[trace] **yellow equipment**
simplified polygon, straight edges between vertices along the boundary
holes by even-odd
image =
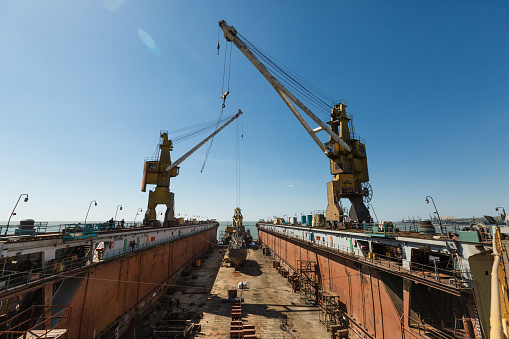
[[[145,225],[152,224],[157,222],[156,210],[156,206],[160,204],[165,204],[167,208],[164,219],[165,223],[171,223],[174,219],[174,193],[170,192],[169,187],[171,177],[176,177],[179,173],[179,167],[173,167],[170,171],[166,171],[166,168],[171,165],[170,151],[173,151],[172,141],[168,139],[168,134],[165,132],[161,132],[161,141],[159,145],[160,151],[159,160],[155,161],[145,161],[144,168],[142,186],[142,192],[146,192],[146,185],[156,185],[156,186],[154,191],[149,191],[148,205],[145,215],[144,222]]]
[[[333,176],[333,180],[327,184],[328,206],[326,212],[326,219],[333,224],[334,229],[343,221],[343,211],[339,204],[340,198],[348,198],[352,204],[350,211],[350,220],[360,222],[365,221],[369,222],[371,217],[368,210],[364,204],[363,199],[369,202],[372,195],[371,187],[368,183],[369,179],[365,144],[354,134],[350,124],[351,120],[346,113],[346,104],[340,102],[332,110],[330,123],[332,131],[339,135],[344,142],[350,147],[350,151],[337,142],[331,136],[328,143],[325,143],[326,148],[325,153],[330,160],[330,171]]]
[[[242,229],[242,225],[243,217],[241,211],[242,210],[238,207],[237,207],[234,212],[233,219],[233,228],[234,228],[240,233]]]
[[[161,141],[159,145],[160,151],[158,159],[154,160],[145,161],[141,191],[146,192],[146,185],[156,185],[154,191],[149,191],[148,204],[143,223],[146,225],[154,226],[159,225],[156,213],[156,207],[160,204],[166,204],[166,210],[164,220],[164,226],[169,226],[178,224],[174,216],[174,193],[170,192],[169,187],[171,178],[176,177],[179,173],[179,165],[214,136],[242,114],[240,108],[236,114],[215,131],[176,161],[172,163],[170,153],[173,150],[172,141],[168,139],[168,134],[165,132],[161,132]]]
[[[323,122],[274,76],[267,68],[255,55],[262,53],[257,49],[251,49],[252,44],[239,34],[234,27],[229,25],[223,20],[218,23],[223,32],[226,40],[235,44],[238,48],[269,82],[273,87],[318,146],[330,160],[331,173],[333,176],[332,181],[327,184],[328,204],[326,215],[327,222],[334,228],[343,225],[344,213],[339,203],[341,198],[348,198],[352,204],[350,211],[349,220],[357,223],[366,222],[371,222],[371,217],[368,210],[364,204],[363,199],[367,203],[371,200],[372,192],[369,182],[366,153],[364,142],[353,133],[351,119],[347,116],[345,103],[339,103],[332,108],[331,118],[328,123]],[[318,125],[316,129],[311,128],[295,106],[299,107],[306,115]],[[324,144],[315,134],[324,130],[329,136],[329,142]]]

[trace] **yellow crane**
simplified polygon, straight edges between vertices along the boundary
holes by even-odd
[[[220,127],[181,157],[176,161],[172,163],[170,153],[173,149],[172,141],[168,137],[168,133],[164,132],[161,133],[161,141],[159,145],[159,155],[157,160],[153,160],[145,161],[144,166],[142,185],[141,192],[146,192],[146,185],[157,185],[153,191],[149,191],[148,204],[144,219],[144,224],[154,226],[159,224],[156,213],[156,209],[157,205],[162,204],[166,205],[166,210],[164,220],[164,226],[170,226],[175,223],[174,210],[174,193],[169,191],[170,179],[179,175],[179,165],[197,150],[218,133],[242,114],[240,108],[237,113]]]
[[[329,225],[335,228],[343,225],[344,213],[340,205],[340,198],[348,198],[352,204],[349,215],[350,220],[358,223],[371,221],[371,216],[364,202],[368,203],[372,196],[372,190],[369,181],[365,143],[353,132],[351,117],[346,114],[346,103],[342,102],[333,106],[329,122],[325,123],[319,118],[276,78],[256,56],[260,51],[239,34],[233,26],[229,26],[223,19],[219,24],[226,40],[233,43],[238,48],[269,82],[325,155],[329,158],[332,181],[327,184],[328,205],[326,213],[326,218]],[[318,124],[317,128],[312,129],[295,106],[299,107],[311,120]],[[315,134],[324,130],[329,136],[329,142],[324,144]]]

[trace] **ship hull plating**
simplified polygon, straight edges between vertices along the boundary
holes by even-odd
[[[230,261],[232,263],[236,266],[238,266],[246,259],[248,250],[246,249],[248,248],[229,248],[226,254],[226,255]]]

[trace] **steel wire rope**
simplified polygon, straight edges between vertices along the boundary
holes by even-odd
[[[59,276],[66,278],[83,279],[88,280],[92,280],[109,282],[126,283],[144,285],[162,286],[173,287],[184,287],[182,288],[191,287],[207,287],[209,284],[184,285],[172,284],[160,283],[156,283],[136,281],[132,281],[116,279],[97,278],[89,277],[72,276],[72,275],[59,274]],[[287,282],[281,285],[272,285],[256,288],[248,288],[248,290],[256,290],[267,289],[267,287],[289,287]],[[348,275],[342,276],[331,278],[336,279],[355,276],[359,276],[362,274],[352,274]]]
[[[240,160],[240,125],[238,119],[236,122],[236,136],[235,134],[236,142],[236,191],[237,199],[236,203],[238,208],[240,208]]]
[[[248,44],[254,48],[260,53],[266,56],[276,64],[278,64],[281,68],[286,69],[287,73],[292,73],[295,77],[299,78],[302,82],[305,82],[308,86],[312,87],[317,94],[321,95],[324,99],[332,101],[334,100],[334,98],[324,91],[288,67],[278,60],[262,50],[248,40],[239,33],[238,32],[239,37],[247,44]]]
[[[322,97],[321,101],[328,101],[333,102],[334,100],[331,96],[289,68],[271,56],[260,49],[250,42],[246,40],[246,42],[253,50],[257,54],[265,59],[275,69],[281,74],[285,75],[291,79],[296,83],[298,83],[307,90],[314,93],[313,95]],[[300,83],[295,79],[296,78],[300,79]],[[304,82],[305,86],[301,84]]]
[[[311,91],[306,88],[292,77],[274,62],[266,55],[262,52],[258,50],[256,46],[251,46],[252,52],[265,62],[265,66],[270,69],[275,73],[279,74],[281,76],[277,79],[287,84],[287,86],[291,87],[314,104],[321,104],[316,99],[311,96],[317,97],[316,95],[311,93]],[[308,92],[308,93],[302,91],[304,90]]]
[[[330,108],[330,106],[325,101],[320,99],[317,95],[312,93],[311,91],[296,80],[291,76],[284,70],[274,63],[269,58],[262,54],[254,53],[267,62],[266,66],[271,69],[276,73],[277,73],[282,77],[278,78],[278,79],[303,97],[312,105],[319,109]]]
[[[300,100],[309,103],[307,104],[313,106],[320,111],[327,111],[332,107],[312,94],[309,90],[305,88],[294,79],[288,77],[283,72],[276,68],[272,68],[273,73],[277,73],[276,78],[282,83],[296,94],[300,95],[301,99]],[[277,77],[278,73],[281,77]]]
[[[292,93],[298,97],[300,96],[300,101],[306,103],[307,106],[312,106],[316,109],[326,117],[328,117],[327,113],[331,108],[331,106],[325,104],[317,100],[308,93],[307,93],[298,86],[293,83],[293,82],[285,80],[285,78],[279,78],[278,80],[289,89]]]
[[[175,143],[181,142],[210,130],[214,128],[218,121],[214,121],[214,122],[203,125],[203,127],[199,129],[190,132],[186,134],[180,135],[171,139]],[[220,124],[225,122],[234,116],[236,114],[231,114],[219,120]]]
[[[281,76],[278,80],[280,80],[302,96],[307,99],[308,102],[317,108],[331,110],[331,104],[328,104],[327,101],[333,103],[334,101],[332,97],[287,67],[276,59],[267,54],[243,37],[240,36],[244,43],[249,46],[253,53],[257,55],[261,59],[265,61],[265,65]]]
[[[217,120],[208,121],[200,123],[177,129],[167,132],[169,139],[175,144],[186,140],[196,136],[205,132],[213,128],[218,122]],[[159,154],[159,150],[160,142],[155,148],[150,159],[158,159]],[[219,119],[219,123],[223,123],[234,116],[237,113],[233,113],[223,119]],[[180,132],[184,132],[185,131],[190,131],[186,134],[183,134],[175,137],[171,137],[172,134],[176,134]]]
[[[223,68],[223,72],[222,87],[221,92],[222,96],[225,92],[224,91],[224,84],[226,65],[228,46],[228,44],[226,44],[225,56]],[[206,152],[205,158],[200,172],[202,173],[204,169],[206,162],[207,162],[209,153],[212,146],[213,145],[214,137],[212,137],[209,147]],[[228,85],[227,83],[228,90],[227,90],[229,93],[229,89],[231,70],[231,52],[233,48],[230,42],[230,59],[228,73]],[[216,130],[218,129],[219,123],[223,114],[223,113],[225,106],[226,94],[223,99],[223,102],[220,115],[216,125]]]
[[[168,135],[176,134],[177,133],[194,129],[200,128],[207,125],[213,125],[218,122],[217,121],[215,118],[214,120],[212,120],[191,125],[177,129],[169,131],[168,130]],[[232,117],[234,115],[233,113]]]

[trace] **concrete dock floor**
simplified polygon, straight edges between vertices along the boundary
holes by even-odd
[[[208,300],[203,309],[203,318],[200,323],[203,329],[195,338],[225,338],[229,337],[231,317],[231,303],[225,303],[221,301],[227,298],[227,288],[237,286],[240,281],[245,281],[248,288],[242,291],[242,320],[244,324],[255,326],[257,338],[291,338],[290,334],[280,329],[281,317],[285,313],[288,317],[288,325],[300,339],[311,338],[327,338],[331,336],[320,323],[318,307],[307,304],[299,297],[299,293],[293,293],[291,287],[286,278],[282,277],[272,266],[272,257],[263,255],[261,250],[250,250],[242,268],[237,273],[233,267],[220,267]],[[240,298],[240,289],[238,293]]]
[[[200,269],[194,269],[188,278],[181,278],[172,292],[160,300],[151,313],[146,316],[134,327],[121,337],[126,339],[137,337],[151,338],[152,330],[168,313],[203,313],[203,317],[199,322],[202,331],[193,333],[189,338],[230,338],[230,328],[232,303],[226,302],[229,287],[236,287],[240,281],[247,283],[247,289],[242,290],[242,320],[244,325],[254,325],[257,338],[269,339],[274,338],[291,338],[291,334],[280,329],[281,317],[285,313],[288,318],[288,325],[300,339],[323,338],[329,338],[330,335],[319,321],[319,310],[317,306],[307,304],[300,297],[299,293],[293,293],[291,287],[286,278],[282,277],[272,266],[272,257],[263,255],[261,250],[250,249],[244,265],[236,272],[234,268],[221,265],[222,258],[217,249],[206,259],[202,263]],[[210,293],[205,293],[204,289],[211,288]],[[238,296],[241,297],[241,291],[238,289]]]

